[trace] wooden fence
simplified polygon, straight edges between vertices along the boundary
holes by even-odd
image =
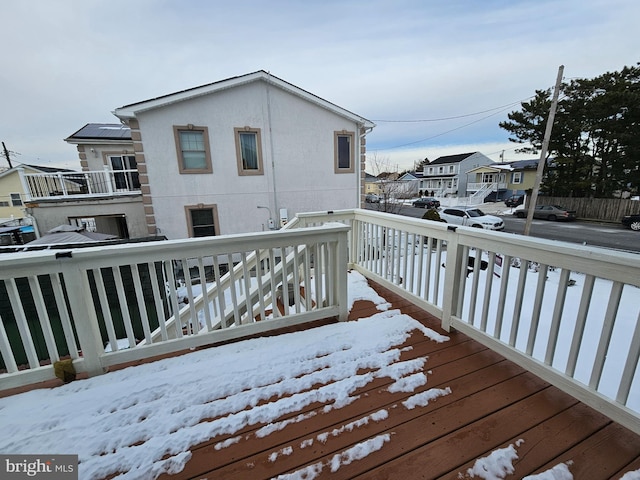
[[[539,196],[537,203],[539,205],[560,205],[569,210],[576,210],[579,218],[586,219],[619,222],[623,216],[633,214],[640,214],[640,201],[627,199],[584,198],[564,197],[553,197]]]

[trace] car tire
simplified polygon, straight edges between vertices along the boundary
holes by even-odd
[[[630,226],[631,230],[636,231],[640,231],[640,221],[635,221],[630,224]]]
[[[554,215],[549,215],[547,218],[548,221],[556,221],[557,219],[558,218]]]
[[[524,212],[516,212],[516,217],[521,218],[525,218],[525,216]]]

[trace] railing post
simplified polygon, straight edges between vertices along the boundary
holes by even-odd
[[[60,187],[63,194],[63,196],[67,196],[68,194],[66,187],[66,185],[63,174],[60,171],[57,175],[58,179],[60,183]]]
[[[104,174],[105,184],[107,188],[107,190],[109,194],[113,194],[113,186],[111,180],[111,173],[112,173],[108,165],[104,165]]]
[[[459,309],[459,302],[460,284],[466,280],[461,277],[462,273],[462,254],[463,248],[459,243],[456,231],[456,227],[448,226],[449,239],[447,237],[446,254],[445,280],[443,296],[443,303],[442,328],[449,332],[451,328],[451,318],[460,314]]]
[[[25,201],[31,201],[32,199],[31,190],[25,176],[25,172],[23,167],[18,167],[17,169],[22,187],[23,190],[25,195]]]
[[[348,280],[347,276],[348,262],[347,246],[348,240],[348,232],[345,231],[338,234],[338,238],[335,270],[336,274],[337,298],[339,306],[339,321],[346,321],[348,318]]]
[[[96,376],[106,372],[101,362],[101,356],[104,352],[97,316],[94,308],[90,304],[92,296],[86,271],[82,270],[71,258],[60,258],[60,264],[71,313],[78,337],[85,369],[89,376]]]

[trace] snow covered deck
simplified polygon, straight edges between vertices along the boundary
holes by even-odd
[[[353,402],[340,408],[326,409],[329,404],[319,401],[277,418],[270,430],[261,422],[231,434],[218,436],[191,449],[192,455],[181,473],[160,477],[167,479],[190,478],[259,479],[282,478],[399,479],[522,478],[544,472],[556,475],[536,478],[575,479],[621,479],[640,478],[640,437],[619,425],[462,334],[442,332],[437,319],[387,290],[373,284],[380,295],[426,327],[449,337],[448,341],[438,342],[416,332],[401,345],[393,348],[402,352],[396,363],[426,362],[417,374],[405,373],[404,382],[383,375],[350,393]],[[379,314],[372,302],[359,300],[351,311],[350,320]],[[424,385],[417,377],[421,372],[427,377]]]
[[[439,320],[388,290],[370,282],[369,288],[362,277],[356,287],[351,279],[350,320],[272,337],[242,341],[117,371],[50,390],[36,391],[0,400],[0,421],[13,434],[1,442],[0,451],[10,451],[18,445],[36,452],[63,450],[81,455],[80,478],[159,478],[175,480],[191,478],[250,479],[375,478],[385,479],[444,478],[521,478],[546,472],[536,479],[640,479],[640,437],[459,332],[443,332]]]

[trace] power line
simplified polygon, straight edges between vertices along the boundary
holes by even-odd
[[[391,147],[384,148],[384,150],[390,150],[399,148],[424,142],[447,134],[461,129],[480,122],[505,111],[510,108],[512,104],[502,107],[502,110],[496,112],[474,121],[458,127],[440,133],[423,139]]]
[[[479,115],[486,113],[504,109],[509,108],[515,105],[520,104],[535,97],[534,95],[523,100],[512,102],[508,104],[482,111],[473,113],[466,114],[455,116],[432,119],[424,119],[402,120],[395,120],[375,119],[371,120],[375,122],[390,123],[420,123],[433,122],[444,121],[463,118]]]

